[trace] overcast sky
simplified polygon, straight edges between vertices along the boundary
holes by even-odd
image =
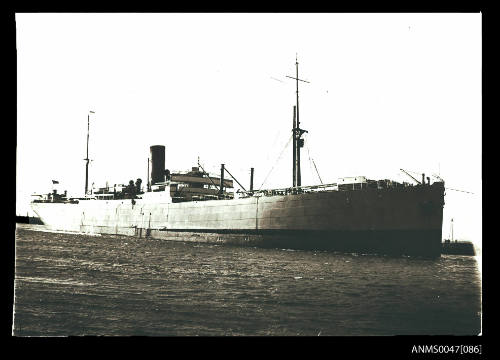
[[[295,82],[285,76],[295,76],[295,58],[298,53],[299,76],[311,83],[300,83],[300,126],[309,131],[305,136],[306,145],[302,151],[302,185],[320,184],[312,159],[324,183],[336,183],[339,177],[363,175],[372,178],[413,182],[398,169],[442,176],[449,188],[469,191],[475,194],[446,190],[443,236],[448,237],[451,217],[455,218],[455,236],[477,242],[481,241],[481,14],[16,14],[17,72],[17,213],[26,214],[30,194],[50,191],[53,179],[60,182],[59,189],[80,197],[84,192],[87,119],[90,109],[90,158],[89,183],[99,185],[124,183],[139,178],[146,182],[149,145],[166,145],[166,169],[184,171],[196,165],[198,155],[207,172],[218,174],[222,162],[243,185],[248,186],[251,166],[255,168],[254,187],[259,188],[271,170],[263,188],[288,187],[292,182],[292,146],[283,151],[290,138],[295,100]]]

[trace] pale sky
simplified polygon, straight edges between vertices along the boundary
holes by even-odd
[[[84,192],[87,118],[90,109],[96,112],[90,118],[90,157],[89,182],[101,186],[142,178],[146,183],[149,145],[166,145],[166,169],[184,171],[196,165],[198,155],[207,172],[218,174],[221,162],[246,187],[249,183],[250,168],[255,167],[254,187],[259,188],[270,170],[274,167],[263,188],[290,187],[292,182],[292,143],[278,159],[290,137],[295,101],[295,82],[285,75],[295,76],[295,57],[298,53],[299,77],[311,82],[300,84],[300,119],[302,128],[308,130],[302,154],[302,185],[320,184],[310,158],[314,159],[323,183],[335,183],[339,177],[355,176],[413,182],[398,169],[442,176],[447,187],[475,193],[471,194],[446,190],[442,236],[448,237],[451,217],[455,219],[455,237],[481,244],[481,71],[482,61],[481,14],[449,14],[16,14],[17,78],[17,214],[27,214],[30,194],[50,191],[53,179],[60,182],[59,189],[80,197]]]

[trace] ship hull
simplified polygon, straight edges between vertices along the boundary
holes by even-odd
[[[36,203],[31,206],[46,225],[55,230],[148,237],[170,240],[190,241],[279,248],[387,254],[394,255],[440,256],[441,246],[442,213],[444,202],[444,188],[439,182],[431,185],[392,189],[322,192],[293,195],[253,197],[242,199],[173,203],[144,199],[132,203],[131,200],[112,200],[108,201],[86,200],[76,204]]]

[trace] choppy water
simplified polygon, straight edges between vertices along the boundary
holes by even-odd
[[[13,335],[20,336],[111,335],[189,336],[250,335],[377,335],[432,334],[475,335],[481,331],[481,286],[475,257],[446,255],[436,260],[429,260],[321,252],[235,247],[111,236],[94,236],[44,232],[29,230],[38,227],[18,225],[16,240],[15,295]]]

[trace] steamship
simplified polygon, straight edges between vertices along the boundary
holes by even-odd
[[[390,180],[372,180],[362,176],[342,178],[336,183],[307,186],[301,186],[300,163],[300,150],[304,144],[302,136],[306,131],[300,128],[299,115],[299,90],[298,64],[296,60],[296,103],[294,110],[292,134],[293,146],[293,185],[287,188],[259,190],[253,189],[253,168],[251,174],[250,188],[246,191],[222,163],[220,176],[209,175],[199,163],[189,171],[172,173],[165,169],[165,146],[151,145],[147,184],[144,188],[140,179],[127,185],[108,186],[88,193],[88,133],[87,146],[85,196],[78,198],[69,198],[66,193],[59,195],[55,189],[52,193],[37,196],[31,203],[32,209],[49,229],[85,233],[124,235],[146,238],[253,246],[275,248],[328,250],[332,251],[434,257],[439,257],[441,253],[442,225],[444,198],[444,181],[432,182],[422,174],[422,181],[413,178],[417,184],[402,183]],[[233,179],[243,189],[234,191]]]

